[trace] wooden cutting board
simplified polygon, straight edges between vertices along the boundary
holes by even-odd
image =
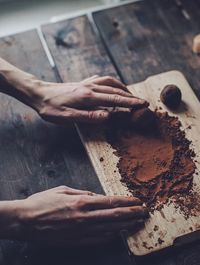
[[[200,103],[182,73],[177,71],[172,71],[149,77],[143,82],[128,86],[129,90],[135,95],[145,99],[150,102],[150,108],[162,107],[163,111],[167,110],[170,115],[178,116],[186,133],[186,137],[192,141],[192,147],[197,155],[200,154]],[[200,229],[200,212],[198,217],[192,216],[187,220],[183,214],[176,209],[173,204],[163,206],[165,207],[162,210],[154,212],[146,223],[145,228],[134,235],[128,236],[127,241],[130,251],[137,255],[145,255],[173,245],[177,245],[200,238],[200,232],[190,233]],[[120,175],[116,166],[118,161],[118,157],[116,157],[111,146],[107,143],[105,139],[103,126],[98,126],[78,125],[78,130],[82,140],[104,190],[107,195],[125,195],[130,194],[125,185],[120,182]],[[179,112],[173,113],[166,108],[160,101],[160,91],[166,84],[174,84],[181,88],[183,98],[184,106]],[[200,196],[200,175],[194,174],[194,182],[195,184],[194,189]],[[197,172],[200,172],[200,155],[196,159]],[[186,234],[190,234],[187,236],[181,237]],[[187,128],[191,125],[191,129]]]

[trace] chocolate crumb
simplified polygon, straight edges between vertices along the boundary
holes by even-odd
[[[153,230],[155,231],[155,232],[159,230],[159,227],[156,225],[155,225]]]
[[[153,237],[153,232],[151,232],[148,234],[150,239],[151,238]]]
[[[181,128],[181,124],[178,118],[174,116],[169,116],[167,112],[162,112],[154,111],[155,121],[154,126],[150,126],[146,128],[135,126],[135,122],[131,122],[131,113],[113,113],[113,117],[107,127],[106,132],[106,136],[108,141],[114,149],[114,153],[119,157],[118,167],[122,182],[125,183],[131,193],[145,202],[152,213],[155,210],[161,210],[165,204],[174,202],[181,211],[185,211],[187,217],[189,213],[195,214],[195,205],[189,198],[193,196],[192,190],[193,180],[193,176],[196,166],[193,160],[195,153],[190,147],[191,143],[186,137],[185,133]],[[186,209],[183,205],[182,198],[187,198]]]
[[[148,246],[147,242],[143,242],[142,245],[144,248],[148,249],[149,250],[154,248],[150,246]]]
[[[160,245],[165,242],[160,238],[158,238],[158,242]]]

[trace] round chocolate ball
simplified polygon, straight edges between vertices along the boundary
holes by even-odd
[[[148,108],[141,108],[143,109],[133,110],[132,109],[131,116],[131,121],[134,127],[137,129],[147,131],[145,130],[150,130],[151,128],[155,126],[156,121],[156,117],[155,113]]]
[[[166,86],[165,86],[161,92],[160,97],[161,101],[168,107],[174,109],[178,108],[181,102],[182,96],[181,90],[175,85],[171,84]]]

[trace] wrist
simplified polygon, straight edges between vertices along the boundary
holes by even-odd
[[[4,75],[0,72],[1,77],[0,80],[2,83],[4,78],[4,86],[1,87],[1,92],[2,92],[11,96],[17,99],[27,105],[37,110],[37,104],[39,104],[40,100],[40,95],[39,91],[42,85],[43,81],[38,80],[35,76],[25,73],[21,73],[21,72],[17,74],[15,73]]]
[[[1,201],[0,204],[0,238],[9,239],[17,239],[20,237],[21,223],[21,217],[20,219],[21,214],[21,210],[23,207],[23,200],[16,200],[12,201]]]
[[[17,99],[27,105],[37,110],[37,104],[39,104],[40,100],[40,89],[42,85],[44,82],[39,80],[33,75],[25,72],[11,65],[7,62],[0,58],[0,92],[2,92],[16,98]]]

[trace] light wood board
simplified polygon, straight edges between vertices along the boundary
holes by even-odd
[[[162,107],[162,111],[168,111],[170,115],[178,116],[186,133],[186,137],[190,140],[193,140],[191,146],[197,155],[195,159],[197,168],[196,172],[200,172],[200,105],[199,101],[195,95],[187,81],[181,72],[177,71],[168,72],[153,76],[150,77],[143,82],[132,85],[128,87],[133,94],[149,101],[152,110],[158,107]],[[174,244],[181,244],[196,237],[200,238],[199,233],[193,233],[191,237],[181,238],[185,240],[176,240],[184,235],[200,229],[200,212],[198,216],[192,216],[187,220],[182,213],[171,204],[169,205],[164,205],[163,209],[159,211],[155,211],[145,225],[145,228],[134,235],[128,237],[127,240],[130,250],[136,255],[145,255],[173,245]],[[120,175],[116,166],[119,158],[114,155],[113,148],[106,142],[103,126],[94,126],[78,125],[78,130],[82,140],[104,190],[107,195],[125,195],[130,194],[125,185],[120,182]],[[161,89],[168,84],[174,84],[181,88],[185,108],[180,109],[177,113],[173,113],[162,104],[159,99]],[[200,195],[200,175],[194,174],[194,191]],[[156,225],[159,229],[154,229]],[[191,125],[191,129],[187,128]],[[158,242],[162,239],[162,243]]]

